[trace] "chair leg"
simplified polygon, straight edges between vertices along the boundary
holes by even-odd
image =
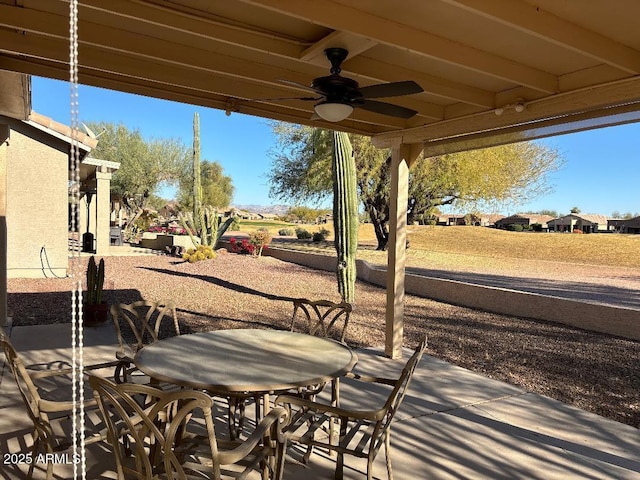
[[[343,480],[344,459],[344,455],[340,452],[337,453],[336,468],[334,478],[336,480]]]
[[[374,458],[373,456],[370,452],[369,455],[367,459],[367,480],[373,480],[373,464]]]
[[[391,456],[390,433],[390,426],[385,433],[385,455],[388,480],[393,480],[393,475],[391,461]]]
[[[276,463],[274,467],[274,480],[282,480],[284,472],[285,463],[286,447],[286,440],[281,444],[279,443],[276,448],[275,459],[276,459]]]
[[[237,405],[238,399],[233,397],[228,397],[228,426],[230,438],[232,441],[236,440],[237,435],[236,424],[236,414],[238,403]]]
[[[36,428],[32,433],[33,442],[32,451],[32,460],[29,467],[27,475],[27,479],[31,479],[32,477],[35,464],[35,458],[37,457],[40,441],[40,436]]]

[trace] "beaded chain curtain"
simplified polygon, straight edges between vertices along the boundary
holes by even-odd
[[[73,459],[80,458],[80,466],[74,461],[73,472],[73,478],[86,480],[86,460],[84,422],[84,392],[83,371],[84,367],[83,350],[82,287],[82,277],[80,273],[80,238],[78,220],[80,200],[80,157],[78,136],[79,128],[78,75],[78,0],[70,0],[69,15],[69,41],[70,124],[72,133],[70,182],[72,199],[71,206],[72,211],[71,220],[71,240],[69,244],[69,252],[72,283],[72,309],[71,313],[72,321],[72,376],[73,380],[72,389],[73,409],[72,417]]]

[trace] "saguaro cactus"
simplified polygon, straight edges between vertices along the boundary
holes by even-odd
[[[358,205],[355,163],[352,152],[352,148],[347,134],[343,132],[333,132],[333,178],[334,198],[333,207],[335,244],[337,255],[337,272],[338,290],[344,301],[351,303],[355,300],[356,257],[358,238]]]
[[[210,246],[215,248],[220,238],[226,231],[233,221],[233,217],[227,218],[224,223],[220,223],[217,211],[209,206],[202,206],[202,200],[203,196],[201,180],[200,137],[199,114],[195,112],[193,122],[193,131],[194,135],[193,148],[193,213],[185,215],[180,214],[179,218],[183,226],[190,236],[194,245]],[[199,242],[195,237],[192,232],[195,232],[199,237]]]
[[[194,136],[193,145],[193,219],[197,232],[202,232],[206,229],[205,225],[204,212],[202,208],[201,164],[200,159],[200,138],[199,115],[198,112],[194,113],[193,126],[193,132]],[[201,239],[202,245],[208,245],[206,235],[201,235]]]

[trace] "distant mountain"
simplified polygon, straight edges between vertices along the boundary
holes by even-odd
[[[284,205],[270,205],[266,206],[262,205],[232,205],[232,207],[245,211],[252,213],[272,214],[277,215],[284,215],[289,210],[290,206]]]

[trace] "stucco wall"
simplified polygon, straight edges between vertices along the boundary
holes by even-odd
[[[68,158],[67,144],[20,122],[12,123],[7,153],[7,273],[8,278],[22,277],[27,278],[62,276],[66,275],[68,260]]]
[[[640,340],[640,311],[626,308],[594,304],[530,293],[470,284],[468,283],[407,274],[405,278],[405,289],[407,293],[453,304],[508,315],[561,323],[588,330],[601,332],[632,339]],[[335,271],[336,257],[275,248],[268,248],[266,254],[287,262],[295,263],[326,271]],[[386,269],[377,268],[362,260],[357,260],[357,275],[360,280],[386,288]]]

